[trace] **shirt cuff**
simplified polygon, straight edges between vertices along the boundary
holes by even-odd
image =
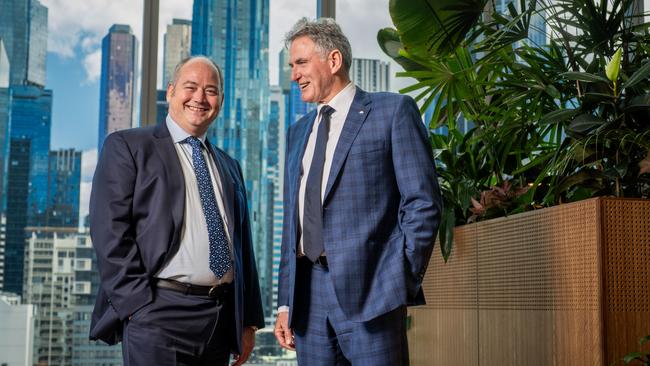
[[[289,306],[279,306],[277,310],[278,313],[289,312],[290,308]]]

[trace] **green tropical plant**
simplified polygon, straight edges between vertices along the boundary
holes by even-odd
[[[428,120],[445,204],[440,235],[442,255],[447,260],[452,248],[453,226],[481,219],[603,195],[650,197],[650,24],[631,11],[633,0],[515,0],[498,12],[492,0],[390,0],[389,9],[396,29],[379,30],[378,41],[383,50],[405,69],[396,75],[415,79],[415,83],[400,92],[414,94]],[[541,25],[545,26],[547,43],[536,44],[531,36]],[[473,127],[466,131],[458,124],[460,120],[470,121]]]
[[[632,352],[623,357],[622,361],[623,361],[625,365],[633,365],[646,366],[650,366],[650,351],[641,351],[637,352]],[[642,348],[644,344],[650,343],[650,335],[644,337],[639,340],[639,344]]]

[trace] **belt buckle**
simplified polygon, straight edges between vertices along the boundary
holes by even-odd
[[[219,285],[216,285],[211,287],[208,293],[208,297],[212,297],[210,298],[216,297],[216,290],[218,286]]]

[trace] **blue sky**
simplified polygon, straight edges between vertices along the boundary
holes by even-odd
[[[51,143],[52,149],[73,148],[83,151],[80,214],[81,219],[87,214],[90,189],[97,157],[96,145],[98,132],[99,106],[99,79],[101,67],[101,41],[112,24],[129,24],[137,39],[141,43],[143,0],[40,0],[48,9],[48,47],[46,87],[53,90],[52,138]],[[375,58],[390,61],[380,50],[376,41],[377,30],[392,25],[388,10],[388,0],[337,0],[337,20],[350,40],[354,57]],[[314,18],[316,13],[316,0],[270,0],[269,55],[269,74],[271,84],[277,83],[278,67],[278,54],[283,46],[283,36],[300,17]],[[193,0],[160,0],[158,56],[158,72],[159,88],[162,72],[163,35],[173,18],[191,19]],[[392,91],[408,85],[410,81],[394,78],[391,82]],[[400,69],[393,61],[390,68],[393,73]]]
[[[47,87],[54,92],[52,143],[52,148],[72,148],[90,150],[96,148],[99,101],[99,75],[101,64],[101,40],[113,23],[130,24],[137,39],[141,43],[142,19],[142,0],[113,0],[109,2],[102,0],[40,0],[48,9],[48,30]],[[377,30],[391,25],[388,9],[388,0],[338,0],[337,7],[338,21],[350,39],[355,57],[389,59],[380,51],[375,39]],[[315,17],[316,0],[270,0],[269,70],[271,83],[277,83],[278,54],[282,46],[282,38],[296,20],[303,16]],[[163,37],[167,25],[174,18],[191,19],[193,0],[160,0],[158,77],[160,81],[162,70]],[[397,66],[393,64],[390,71],[397,71]],[[363,17],[359,13],[359,9],[363,9]]]
[[[47,76],[46,87],[54,92],[52,119],[52,137],[51,141],[52,149],[73,148],[80,150],[90,150],[96,148],[98,129],[99,87],[98,81],[87,81],[85,72],[82,64],[78,58],[65,58],[55,53],[48,52],[47,63]]]

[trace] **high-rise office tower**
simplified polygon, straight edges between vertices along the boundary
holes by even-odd
[[[4,269],[6,238],[6,218],[5,214],[0,214],[0,289],[3,288],[4,278]]]
[[[73,304],[75,256],[75,250],[77,246],[76,228],[41,228],[27,227],[26,231],[29,237],[25,245],[25,283],[30,285],[24,287],[23,298],[26,303],[33,304],[37,306],[36,323],[36,335],[34,343],[35,353],[35,363],[40,365],[63,366],[71,365],[72,355],[72,336]]]
[[[50,152],[49,158],[48,206],[47,211],[46,226],[53,227],[67,227],[78,228],[79,216],[81,169],[81,151],[76,151],[73,149],[64,149]]]
[[[282,87],[271,87],[270,104],[270,126],[265,149],[266,154],[268,158],[266,162],[267,168],[267,179],[273,183],[272,188],[269,193],[269,211],[268,236],[271,243],[271,254],[272,258],[271,277],[271,311],[267,314],[271,319],[275,319],[277,307],[277,302],[279,271],[279,267],[281,256],[282,226],[283,224],[283,186],[285,151],[285,127],[286,121],[285,112],[287,95],[283,92]]]
[[[36,86],[12,86],[11,120],[9,158],[6,184],[6,211],[7,223],[6,234],[4,291],[21,294],[23,289],[23,264],[25,241],[25,227],[43,225],[45,221],[47,204],[48,176],[51,124],[52,92]]]
[[[278,56],[279,66],[279,77],[278,84],[284,94],[288,94],[290,90],[292,81],[291,78],[291,73],[292,71],[289,65],[289,51],[284,47],[280,52]]]
[[[0,0],[0,37],[4,42],[11,67],[11,73],[10,84],[15,85],[29,85],[45,86],[45,70],[47,47],[48,9],[37,0]]]
[[[287,128],[295,123],[303,116],[308,113],[317,106],[313,103],[307,103],[302,101],[300,88],[296,82],[291,82],[290,86],[290,90],[287,98],[287,102],[286,127]]]
[[[167,25],[167,31],[164,37],[163,79],[162,89],[166,89],[167,85],[172,78],[174,69],[178,63],[190,55],[191,43],[191,26],[192,22],[189,20],[177,19],[173,19],[171,24]]]
[[[3,198],[0,198],[0,212],[4,212],[5,203],[4,184],[5,182],[8,153],[8,142],[10,122],[11,93],[10,84],[10,64],[5,43],[0,37],[0,194]]]
[[[390,65],[386,62],[376,59],[353,58],[350,73],[351,80],[360,88],[368,92],[378,92],[389,91],[390,87]]]
[[[267,119],[269,110],[268,99],[269,92],[268,65],[269,6],[269,0],[194,0],[192,23],[191,53],[205,55],[217,63],[223,70],[225,99],[219,116],[208,131],[208,137],[214,143],[240,162],[243,171],[248,197],[253,239],[258,267],[268,266],[270,247],[263,242],[264,220],[261,216],[262,205],[267,204],[260,197],[260,188],[262,171],[261,162],[261,127]],[[260,283],[263,291],[269,291],[270,283]]]
[[[239,161],[244,169],[247,186],[250,192],[252,182],[259,179],[260,125],[268,113],[268,0],[195,0],[193,9],[191,53],[205,55],[217,63],[223,70],[225,99],[220,115],[209,131],[209,136],[217,145]]]
[[[108,33],[102,40],[102,62],[100,88],[100,101],[98,147],[99,152],[107,135],[118,130],[130,128],[134,125],[135,113],[135,96],[138,44],[129,25],[114,24],[110,29]]]
[[[92,313],[99,286],[99,273],[95,253],[88,230],[84,230],[76,234],[74,278],[72,297],[73,308],[72,317],[72,366],[100,366],[111,365],[115,366],[122,365],[122,357],[121,348],[108,345],[101,341],[89,341],[88,336]]]

